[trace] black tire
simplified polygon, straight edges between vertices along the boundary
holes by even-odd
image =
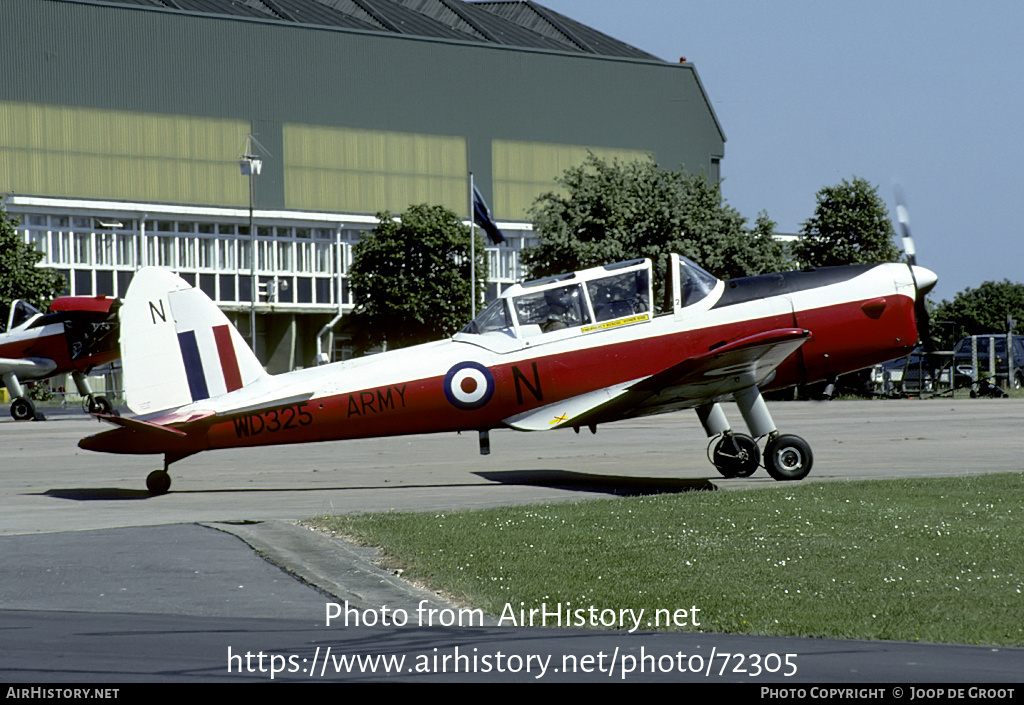
[[[86,400],[86,412],[92,414],[104,414],[108,415],[112,413],[113,407],[110,401],[105,396],[96,396]]]
[[[146,479],[147,488],[153,496],[165,494],[169,491],[171,480],[169,473],[163,470],[155,470],[148,475]]]
[[[36,418],[36,411],[34,405],[31,400],[24,397],[18,397],[13,400],[10,409],[11,417],[18,421],[31,420]]]
[[[760,464],[760,452],[756,442],[752,437],[744,434],[734,434],[730,436],[724,436],[716,445],[712,455],[712,461],[720,473],[726,478],[741,477],[748,477],[756,471]]]
[[[765,448],[764,458],[767,471],[777,481],[798,481],[804,479],[810,471],[813,463],[813,456],[809,444],[803,439],[794,435],[781,435],[770,441]]]

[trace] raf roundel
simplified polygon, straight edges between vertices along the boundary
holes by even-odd
[[[481,364],[473,362],[462,362],[452,367],[447,373],[444,379],[444,390],[446,397],[451,404],[457,408],[465,410],[471,410],[483,407],[492,397],[495,385],[493,376],[489,370]]]

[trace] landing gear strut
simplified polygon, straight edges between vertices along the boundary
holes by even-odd
[[[83,398],[83,409],[90,414],[106,414],[108,415],[113,413],[113,405],[106,397],[95,395],[90,386],[87,378],[82,371],[77,370],[72,373],[73,380],[79,393]]]
[[[12,418],[18,421],[31,420],[45,420],[45,416],[36,410],[33,402],[26,396],[24,388],[14,372],[6,372],[0,377],[12,400],[10,411]]]
[[[748,477],[755,472],[761,461],[761,456],[755,438],[767,437],[763,458],[765,467],[771,477],[779,481],[792,481],[804,479],[810,471],[813,463],[813,456],[809,444],[799,436],[779,434],[765,402],[756,385],[734,392],[734,397],[751,435],[734,433],[720,405],[716,403],[697,408],[697,414],[709,438],[721,436],[711,454],[712,462],[724,477]]]

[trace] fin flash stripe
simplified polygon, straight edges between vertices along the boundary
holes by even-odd
[[[220,394],[217,375],[222,373],[226,391],[230,392],[239,389],[243,386],[240,369],[228,324],[211,327],[217,355],[216,360],[212,359],[212,352],[208,347],[205,351],[207,359],[204,366],[203,353],[200,349],[196,331],[182,331],[177,334],[192,402],[210,398],[210,383],[215,389],[216,393]]]
[[[178,339],[192,400],[196,401],[210,397],[202,365],[202,360],[198,346],[195,331],[178,332]]]
[[[226,386],[228,392],[235,391],[243,386],[238,362],[231,338],[229,326],[225,324],[213,327],[214,337]]]

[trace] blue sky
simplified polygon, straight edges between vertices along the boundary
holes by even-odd
[[[948,0],[852,0],[840,4],[803,0],[725,0],[698,2],[682,0],[538,0],[543,5],[673,63],[684,57],[695,65],[727,138],[722,171],[724,199],[751,221],[764,209],[783,232],[796,232],[813,213],[818,189],[858,176],[876,185],[895,220],[894,185],[900,183],[905,192],[920,263],[940,275],[933,299],[949,299],[962,290],[992,280],[1024,281],[1024,65],[1020,45],[1024,39],[1024,3],[999,0],[968,2]]]

